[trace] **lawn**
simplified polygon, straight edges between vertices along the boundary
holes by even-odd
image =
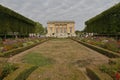
[[[49,65],[54,63],[54,60],[46,57],[39,53],[30,53],[24,56],[22,61],[25,63],[34,64],[32,65],[42,66]]]

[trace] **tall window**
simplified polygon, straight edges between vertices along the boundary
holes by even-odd
[[[68,29],[64,28],[64,33],[68,32],[66,30]]]
[[[50,33],[52,33],[52,27],[50,27]]]
[[[58,33],[58,28],[56,26],[56,33]]]
[[[62,26],[60,29],[61,34],[63,31],[62,30]]]
[[[70,33],[72,33],[72,27],[70,27]]]

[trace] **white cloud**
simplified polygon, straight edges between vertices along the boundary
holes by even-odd
[[[29,17],[29,18],[34,20],[37,21],[41,22],[45,27],[47,22],[47,21],[54,20],[74,20],[76,23],[76,29],[82,30],[84,27],[84,22],[90,18],[93,17],[98,14],[114,5],[116,3],[120,2],[120,0],[0,0],[0,4],[1,4],[14,10],[27,17]]]

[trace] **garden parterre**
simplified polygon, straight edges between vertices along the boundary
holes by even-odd
[[[88,37],[86,38],[81,39],[81,41],[86,42],[90,44],[104,48],[112,51],[115,52],[119,53],[120,51],[120,44],[117,42],[118,41],[112,38],[100,37]]]

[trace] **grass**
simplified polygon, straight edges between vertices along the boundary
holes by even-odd
[[[32,64],[38,66],[42,66],[49,65],[54,63],[54,60],[46,57],[42,55],[39,53],[30,53],[26,55],[23,57],[23,62],[26,63]]]

